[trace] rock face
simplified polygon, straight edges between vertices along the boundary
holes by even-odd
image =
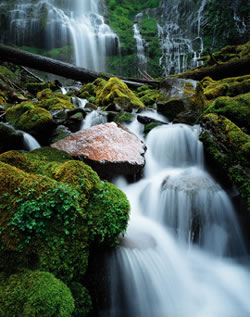
[[[146,148],[143,142],[136,137],[135,135],[124,129],[119,127],[114,123],[101,124],[79,132],[75,133],[70,136],[51,145],[51,146],[64,151],[74,157],[78,157],[87,163],[98,172],[101,177],[110,178],[115,175],[128,175],[137,174],[143,167],[145,163],[144,155]]]

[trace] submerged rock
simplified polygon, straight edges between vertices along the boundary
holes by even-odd
[[[118,127],[115,123],[107,123],[105,124],[101,124],[79,132],[75,133],[70,136],[51,145],[51,146],[64,151],[74,157],[79,157],[91,166],[103,177],[109,178],[115,175],[126,175],[137,174],[143,167],[145,163],[144,157],[145,150],[146,148],[143,142],[130,132]]]

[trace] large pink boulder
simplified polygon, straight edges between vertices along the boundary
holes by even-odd
[[[88,129],[77,132],[51,145],[51,146],[64,151],[73,157],[78,158],[84,161],[97,171],[101,177],[110,178],[116,175],[128,175],[137,174],[143,167],[145,163],[144,155],[146,148],[143,142],[133,134],[123,128],[118,127],[116,123],[112,122],[94,126]]]

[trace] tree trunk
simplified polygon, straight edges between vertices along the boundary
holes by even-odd
[[[60,76],[82,82],[92,82],[96,79],[101,77],[105,79],[115,76],[110,74],[94,72],[77,66],[50,58],[34,54],[21,50],[1,44],[0,45],[0,60],[11,63],[32,68],[41,71],[54,74]],[[158,86],[160,82],[140,79],[124,78],[116,75],[129,86],[132,87],[138,87],[142,85],[147,84],[151,86]]]

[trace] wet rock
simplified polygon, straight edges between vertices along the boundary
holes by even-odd
[[[143,124],[148,124],[153,122],[156,123],[164,124],[168,124],[168,123],[155,119],[150,117],[139,115],[137,115],[137,118],[138,122],[139,122]]]
[[[4,153],[3,152],[15,149],[25,149],[24,142],[23,134],[20,132],[15,130],[11,125],[4,123],[0,123],[0,153]]]
[[[71,131],[65,126],[63,125],[59,125],[53,132],[50,139],[50,143],[54,143],[67,137],[70,135],[71,135]]]
[[[182,123],[190,125],[194,125],[197,121],[200,115],[200,114],[192,110],[187,110],[189,111],[185,111],[178,114],[173,121],[173,123]]]
[[[119,127],[114,122],[110,123],[102,124],[77,132],[66,138],[51,145],[51,146],[64,151],[71,155],[71,156],[79,158],[87,163],[98,172],[101,177],[109,179],[116,175],[130,175],[137,174],[143,167],[145,163],[144,156],[146,148],[143,142],[140,140],[133,134],[124,129]]]

